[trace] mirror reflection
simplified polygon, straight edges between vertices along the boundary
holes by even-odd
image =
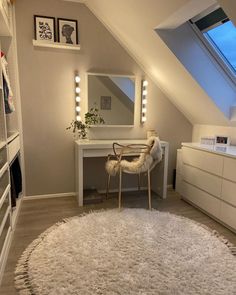
[[[126,76],[95,74],[88,74],[88,109],[94,107],[98,108],[99,112],[105,121],[105,125],[134,125],[134,113],[135,91],[135,78],[131,76]]]

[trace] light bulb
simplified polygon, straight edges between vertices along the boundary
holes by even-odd
[[[81,121],[81,116],[76,116],[76,120],[79,121]]]
[[[81,100],[80,96],[76,96],[76,102],[80,102]]]
[[[146,108],[142,108],[142,113],[146,113],[147,111],[147,109]]]
[[[148,85],[148,81],[146,80],[143,81],[143,86],[147,86]]]
[[[146,117],[142,117],[142,122],[146,122]]]
[[[144,96],[147,95],[147,90],[143,90],[143,94]]]
[[[80,88],[78,87],[76,87],[75,91],[77,92],[75,93],[80,93]]]
[[[76,111],[79,112],[80,112],[81,108],[80,106],[76,106]]]
[[[142,103],[145,105],[147,104],[147,99],[143,99]]]
[[[79,76],[75,76],[75,82],[78,83],[79,83],[81,79],[80,78]]]

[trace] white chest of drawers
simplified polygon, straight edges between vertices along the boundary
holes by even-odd
[[[225,147],[203,145],[196,143],[182,143],[182,150],[178,150],[177,157],[177,181],[176,186],[177,190],[185,200],[201,209],[234,231],[236,231],[236,147],[231,146]]]

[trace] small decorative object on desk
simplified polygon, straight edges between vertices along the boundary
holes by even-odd
[[[148,130],[147,131],[147,138],[154,136],[155,136],[156,138],[157,134],[156,130],[152,129]]]
[[[85,122],[80,121],[76,120],[72,120],[71,124],[65,129],[72,129],[72,131],[75,135],[77,134],[80,139],[86,139],[87,137],[87,133],[89,128],[93,125],[101,124],[105,124],[105,122],[101,115],[99,113],[97,108],[95,107],[93,108],[91,108],[85,115]]]
[[[226,136],[224,136],[216,135],[215,138],[215,144],[217,145],[226,146],[230,145],[230,137]]]
[[[209,136],[204,136],[206,137],[201,137],[201,139],[200,143],[203,144],[210,145],[214,145],[215,143],[215,137]]]

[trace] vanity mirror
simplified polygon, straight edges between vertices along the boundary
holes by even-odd
[[[88,97],[88,109],[95,107],[98,109],[100,114],[105,121],[105,125],[95,125],[100,127],[117,125],[122,126],[134,126],[134,114],[135,92],[135,77],[133,76],[116,75],[88,73],[87,81]]]

